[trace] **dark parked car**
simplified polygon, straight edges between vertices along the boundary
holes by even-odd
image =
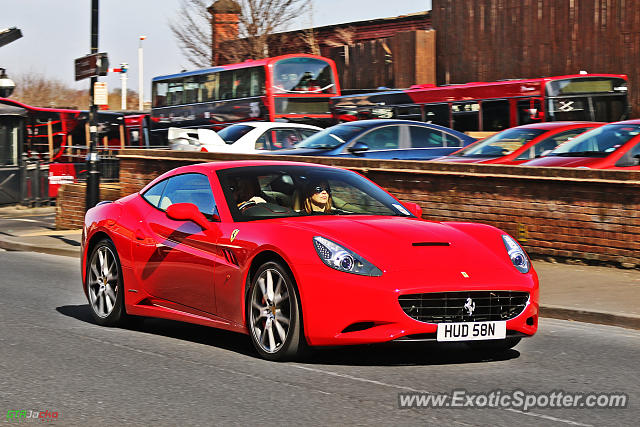
[[[390,120],[363,120],[339,124],[322,131],[297,144],[294,149],[280,150],[271,154],[327,156],[358,157],[380,159],[399,159],[428,160],[450,154],[477,140],[458,131],[437,125],[413,121],[388,119]]]

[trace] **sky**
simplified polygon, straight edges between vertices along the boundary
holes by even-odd
[[[89,79],[76,82],[74,76],[74,60],[90,53],[91,0],[0,0],[0,29],[16,27],[21,30],[23,37],[0,48],[0,68],[6,68],[8,76],[30,73],[37,73],[57,79],[74,88],[83,89],[89,87]],[[147,36],[143,42],[144,100],[150,100],[150,82],[153,77],[193,68],[182,54],[169,28],[169,23],[176,16],[181,0],[101,0],[99,4],[99,52],[107,52],[111,67],[118,67],[123,61],[129,64],[127,87],[138,91],[138,49],[140,35]],[[313,0],[313,18],[306,16],[282,29],[289,30],[319,26],[402,15],[431,9],[431,0]],[[121,86],[119,73],[111,73],[99,80],[106,82],[110,91]]]

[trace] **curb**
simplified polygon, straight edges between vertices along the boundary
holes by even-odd
[[[50,246],[35,245],[17,242],[0,238],[0,248],[9,251],[22,251],[43,253],[52,255],[67,256],[67,257],[80,258],[80,249],[73,249],[61,248]]]
[[[584,322],[591,323],[622,327],[629,329],[640,329],[640,316],[632,315],[627,315],[593,311],[555,306],[540,306],[540,316],[543,317]]]

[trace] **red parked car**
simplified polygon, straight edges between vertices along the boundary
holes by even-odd
[[[560,144],[586,131],[604,124],[599,122],[544,122],[533,124],[523,125],[505,130],[475,143],[445,157],[439,158],[435,161],[474,163],[508,164],[513,165],[520,164],[539,157],[553,150]]]
[[[640,119],[611,123],[589,131],[559,146],[545,157],[524,163],[525,166],[570,167],[576,167],[600,169],[640,170]]]
[[[418,204],[402,203],[363,176],[340,168],[295,162],[235,161],[184,166],[163,174],[138,193],[93,207],[86,213],[82,247],[82,283],[95,321],[102,325],[117,325],[132,315],[166,318],[216,327],[248,334],[259,355],[275,361],[298,357],[305,347],[411,340],[462,341],[482,350],[503,351],[536,332],[538,321],[538,278],[523,248],[505,232],[484,224],[422,221]]]

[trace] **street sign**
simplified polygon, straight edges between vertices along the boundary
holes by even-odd
[[[21,30],[14,27],[9,28],[0,30],[0,46],[3,46],[22,37]]]
[[[92,54],[79,58],[75,59],[75,79],[76,81],[91,77],[107,75],[108,67],[109,63],[107,53],[102,52],[100,53]]]
[[[108,105],[108,97],[107,82],[94,82],[94,105]]]

